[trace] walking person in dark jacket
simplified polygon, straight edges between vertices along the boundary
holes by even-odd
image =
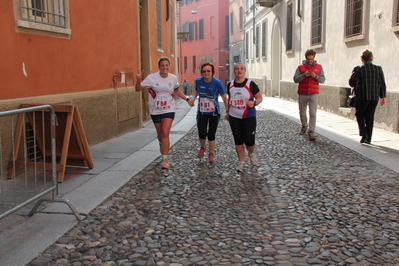
[[[386,87],[383,70],[381,66],[375,65],[372,63],[373,55],[370,50],[367,49],[362,52],[361,56],[362,66],[356,66],[353,70],[352,74],[349,80],[349,85],[354,88],[355,94],[359,104],[356,108],[356,112],[355,114],[359,129],[359,135],[362,136],[360,143],[370,144],[373,130],[375,110],[379,102],[382,107],[385,103],[386,93]]]

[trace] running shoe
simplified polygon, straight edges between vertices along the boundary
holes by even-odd
[[[244,168],[244,163],[246,162],[242,161],[240,161],[238,162],[237,171],[239,172],[243,172]]]
[[[169,168],[169,164],[168,160],[164,159],[162,159],[161,164],[161,168]]]
[[[258,164],[258,160],[255,154],[253,153],[251,154],[249,154],[251,164],[254,166],[257,166]]]
[[[215,161],[215,157],[213,153],[210,153],[209,156],[209,162],[211,162],[211,163]]]
[[[205,147],[201,147],[198,153],[198,158],[203,158],[204,156],[205,151]]]

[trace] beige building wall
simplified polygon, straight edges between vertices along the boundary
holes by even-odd
[[[249,47],[245,47],[249,57],[246,61],[248,77],[258,82],[259,86],[264,86],[268,96],[274,96],[293,101],[297,100],[296,90],[298,85],[293,82],[294,71],[304,58],[305,51],[311,48],[317,51],[316,59],[323,67],[327,81],[322,85],[319,100],[319,108],[331,112],[354,119],[354,109],[343,108],[350,89],[348,82],[352,69],[361,63],[359,55],[366,47],[374,52],[374,63],[383,67],[387,88],[387,102],[385,106],[376,108],[375,126],[395,132],[399,132],[399,77],[395,70],[399,68],[399,55],[396,51],[399,46],[398,4],[398,0],[387,0],[382,6],[380,1],[363,1],[364,6],[361,36],[345,38],[344,33],[345,27],[346,1],[332,1],[322,0],[322,39],[321,44],[311,46],[312,12],[312,1],[303,1],[281,0],[272,8],[261,7],[255,0],[248,0],[249,5],[256,5],[255,12],[245,12],[245,36],[249,36]],[[267,19],[266,47],[267,51],[266,58],[257,58],[254,54],[254,49],[263,43],[254,44],[252,40],[255,26]],[[292,4],[292,49],[287,49],[287,10],[288,4]],[[275,84],[277,77],[280,85],[267,88],[268,84]],[[275,33],[279,31],[280,35]]]

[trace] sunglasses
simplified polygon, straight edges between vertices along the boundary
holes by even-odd
[[[202,73],[209,73],[213,71],[210,70],[203,70]]]

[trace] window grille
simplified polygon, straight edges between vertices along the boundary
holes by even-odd
[[[293,40],[292,36],[293,32],[292,28],[293,26],[293,14],[292,16],[293,9],[292,2],[287,5],[287,27],[286,31],[287,31],[286,35],[287,35],[286,47],[286,51],[288,51],[292,50],[293,46]]]
[[[265,57],[266,55],[266,39],[267,41],[266,34],[266,21],[265,19],[262,23],[262,42],[261,51],[262,57]]]
[[[362,34],[362,30],[363,10],[363,0],[347,0],[346,3],[347,7],[346,8],[346,18],[345,37],[347,38],[355,36],[360,35]]]
[[[311,43],[312,45],[316,45],[321,44],[322,40],[322,0],[313,0],[312,3],[312,22]]]
[[[66,28],[65,0],[21,0],[20,4],[21,8],[22,18],[24,20],[36,22],[56,26]]]

